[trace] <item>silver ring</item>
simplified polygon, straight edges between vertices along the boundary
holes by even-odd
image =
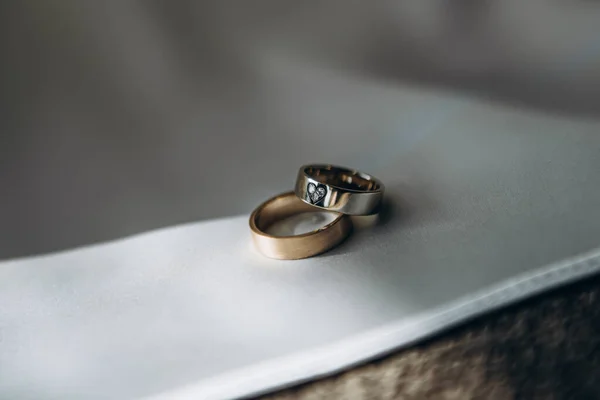
[[[299,170],[295,187],[296,196],[308,204],[324,209],[350,215],[369,215],[378,213],[383,196],[384,185],[377,179],[370,175],[348,168],[330,165],[315,165],[303,165]]]

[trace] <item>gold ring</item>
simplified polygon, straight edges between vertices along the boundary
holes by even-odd
[[[269,199],[255,209],[251,215],[249,222],[254,242],[261,253],[268,257],[278,259],[298,259],[310,257],[324,252],[332,248],[344,240],[352,230],[352,221],[347,215],[335,213],[337,217],[330,223],[316,230],[303,234],[291,236],[273,236],[265,232],[272,224],[290,216],[308,212],[313,212],[317,210],[314,206],[308,204],[297,198],[294,192],[288,192]]]

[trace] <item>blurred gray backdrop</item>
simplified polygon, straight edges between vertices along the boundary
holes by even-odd
[[[377,154],[368,153],[369,145],[381,135],[411,134],[391,131],[385,121],[402,110],[425,108],[438,96],[470,96],[500,105],[576,118],[595,119],[600,115],[600,3],[593,1],[476,1],[472,0],[370,1],[156,1],[14,1],[0,3],[2,56],[0,83],[0,258],[18,257],[104,241],[174,224],[247,213],[268,196],[292,188],[296,166],[311,161],[344,163],[378,173]],[[394,92],[408,93],[408,102],[392,102]]]

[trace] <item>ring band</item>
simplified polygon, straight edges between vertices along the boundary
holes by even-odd
[[[305,258],[325,252],[338,244],[346,238],[352,229],[352,223],[349,217],[340,213],[332,222],[316,230],[303,234],[291,236],[275,236],[265,233],[265,230],[275,222],[296,214],[307,212],[314,212],[315,208],[299,200],[293,192],[288,192],[271,198],[256,208],[251,215],[249,222],[255,244],[261,253],[268,257],[278,259],[298,259]]]
[[[298,173],[295,189],[296,195],[306,203],[324,209],[350,215],[369,215],[378,213],[383,196],[384,185],[377,179],[370,175],[344,167],[329,165],[306,165],[301,167]]]

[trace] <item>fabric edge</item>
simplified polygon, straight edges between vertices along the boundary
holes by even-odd
[[[500,282],[440,307],[431,310],[343,340],[335,344],[280,358],[274,359],[230,372],[177,389],[146,397],[145,400],[202,398],[208,400],[256,396],[332,375],[403,348],[474,318],[549,290],[590,276],[600,271],[600,248],[591,251]]]

